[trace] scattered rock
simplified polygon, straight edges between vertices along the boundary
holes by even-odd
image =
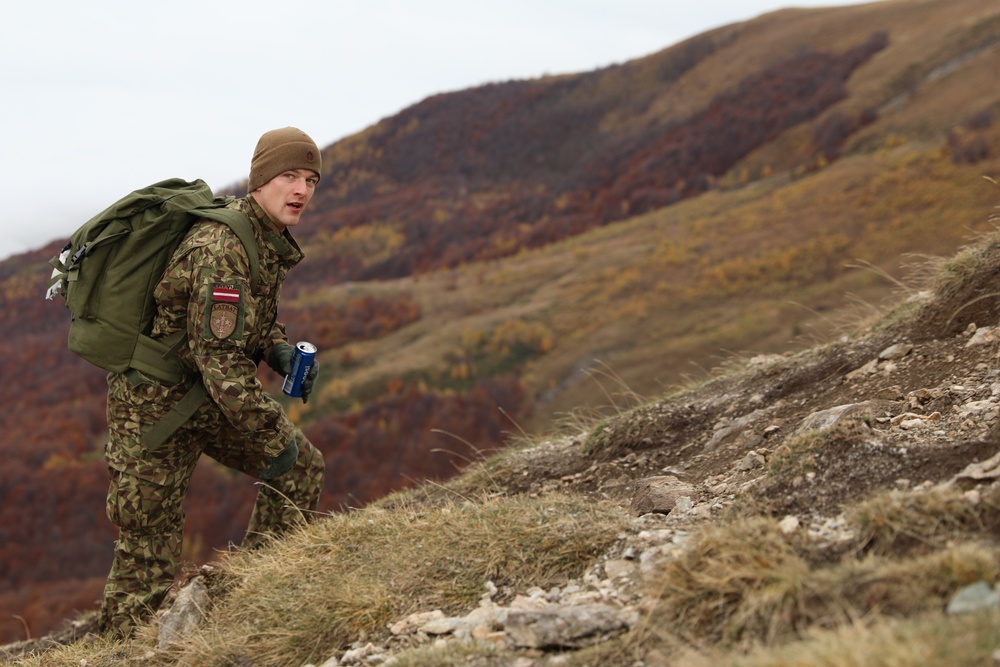
[[[900,359],[909,354],[913,350],[913,345],[908,343],[897,343],[886,348],[881,351],[878,356],[878,359],[884,361],[888,361]]]
[[[877,401],[869,401],[862,403],[854,403],[841,405],[812,413],[802,420],[797,430],[799,434],[811,432],[827,431],[840,424],[849,421],[861,422],[865,419],[873,419],[881,406]]]
[[[649,513],[658,513],[667,514],[673,510],[679,498],[686,496],[690,496],[694,493],[694,489],[691,485],[681,481],[676,476],[658,476],[643,479],[636,483],[634,493],[630,503],[630,512],[636,516]]]
[[[754,450],[750,450],[738,466],[739,471],[744,472],[752,470],[756,468],[761,468],[766,465],[766,461],[763,455]]]
[[[204,576],[199,575],[189,580],[185,586],[181,588],[173,605],[161,618],[158,633],[158,648],[163,649],[182,642],[196,629],[202,624],[211,606],[211,602],[205,582]]]
[[[778,528],[783,534],[788,535],[795,533],[799,529],[800,525],[799,519],[792,515],[785,516],[779,523]]]
[[[637,621],[633,614],[603,604],[578,606],[558,606],[536,610],[511,610],[507,617],[506,631],[511,643],[516,647],[541,649],[552,648],[579,648],[625,632]]]
[[[984,461],[970,463],[966,468],[942,485],[945,488],[956,485],[964,489],[969,489],[982,482],[992,482],[1000,477],[1000,452]]]
[[[971,612],[987,609],[1000,609],[1000,593],[992,586],[985,582],[978,582],[961,589],[952,597],[947,606],[947,614],[955,614]]]
[[[996,343],[1000,338],[995,327],[981,327],[976,330],[970,339],[966,344],[966,348]]]

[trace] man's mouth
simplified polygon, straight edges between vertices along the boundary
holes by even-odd
[[[300,211],[304,208],[302,203],[295,202],[291,202],[286,205],[294,210],[299,211]]]

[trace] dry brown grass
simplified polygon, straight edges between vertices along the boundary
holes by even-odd
[[[882,555],[904,554],[915,549],[942,548],[955,539],[983,539],[995,533],[1000,521],[1000,499],[996,489],[984,495],[975,505],[963,497],[960,490],[952,489],[919,493],[892,491],[878,495],[855,506],[850,513],[851,522],[858,527],[858,543],[866,552]]]
[[[214,606],[209,622],[179,650],[153,653],[155,626],[144,629],[132,644],[76,645],[23,661],[24,666],[66,667],[118,665],[141,659],[145,664],[202,667],[243,665],[284,667],[322,661],[363,636],[371,640],[388,636],[387,626],[415,611],[440,609],[447,614],[464,614],[474,608],[491,580],[508,598],[533,586],[551,587],[581,576],[600,553],[616,540],[625,522],[621,511],[577,497],[548,495],[544,499],[521,497],[468,502],[458,501],[433,509],[368,509],[326,518],[262,551],[237,554],[226,563],[225,578],[227,593]]]
[[[488,580],[509,595],[533,585],[552,586],[581,575],[600,551],[616,538],[623,517],[618,512],[569,497],[547,497],[544,502],[527,498],[507,498],[476,503],[458,502],[432,510],[369,510],[331,517],[260,554],[249,554],[232,562],[231,573],[240,583],[213,614],[210,626],[177,658],[177,665],[229,665],[235,656],[252,657],[254,665],[287,665],[319,660],[363,636],[372,639],[387,635],[387,626],[413,612],[439,608],[447,614],[463,614],[475,607]]]
[[[979,581],[994,581],[1000,572],[1000,561],[994,549],[972,543],[958,543],[930,553],[899,559],[876,557],[848,558],[829,566],[810,566],[807,553],[779,532],[772,520],[757,518],[713,527],[698,536],[692,548],[682,558],[666,563],[651,586],[650,614],[644,633],[651,644],[676,636],[693,646],[744,649],[754,646],[777,646],[804,638],[816,629],[847,626],[858,620],[884,616],[902,617],[943,608],[949,595],[962,586]]]
[[[928,612],[905,620],[881,618],[875,621],[859,621],[831,630],[815,630],[806,639],[779,647],[760,647],[744,655],[725,654],[710,651],[686,656],[671,664],[677,667],[911,667],[978,667],[995,664],[995,652],[1000,644],[1000,612],[984,612],[953,617],[937,612]]]

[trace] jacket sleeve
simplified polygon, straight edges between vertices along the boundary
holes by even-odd
[[[265,361],[268,359],[272,349],[279,344],[289,344],[285,330],[284,324],[279,321],[275,321],[270,330],[264,337],[260,344],[261,354],[260,358]]]
[[[270,327],[271,321],[261,321],[267,314],[259,313],[250,286],[249,260],[236,236],[225,229],[211,242],[191,248],[186,264],[190,272],[190,297],[187,310],[188,344],[192,359],[210,397],[233,426],[243,433],[247,440],[260,446],[251,448],[269,457],[277,456],[291,442],[293,427],[278,403],[266,393],[257,377],[257,366],[251,356],[258,342],[269,351],[271,331],[259,332],[259,327]]]

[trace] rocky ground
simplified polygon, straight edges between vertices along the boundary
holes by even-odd
[[[634,517],[630,532],[581,579],[555,589],[522,591],[512,599],[498,600],[495,590],[486,590],[479,608],[458,619],[431,609],[396,623],[391,641],[379,644],[362,642],[321,666],[390,663],[399,650],[417,645],[479,638],[521,651],[516,667],[556,664],[562,659],[544,653],[545,648],[569,648],[599,641],[629,628],[642,611],[642,581],[661,559],[677,556],[697,529],[745,498],[764,505],[786,534],[797,533],[836,554],[838,545],[852,543],[856,535],[842,509],[876,492],[960,485],[971,504],[978,501],[979,490],[1000,475],[996,431],[1000,401],[999,327],[970,324],[942,338],[886,331],[798,354],[750,359],[742,372],[721,376],[677,399],[645,404],[611,419],[591,436],[547,441],[512,455],[503,475],[492,474],[499,492],[538,494],[567,490],[618,503]],[[807,466],[795,448],[815,433],[827,433],[827,445],[811,452]],[[776,465],[784,457],[795,465]]]

